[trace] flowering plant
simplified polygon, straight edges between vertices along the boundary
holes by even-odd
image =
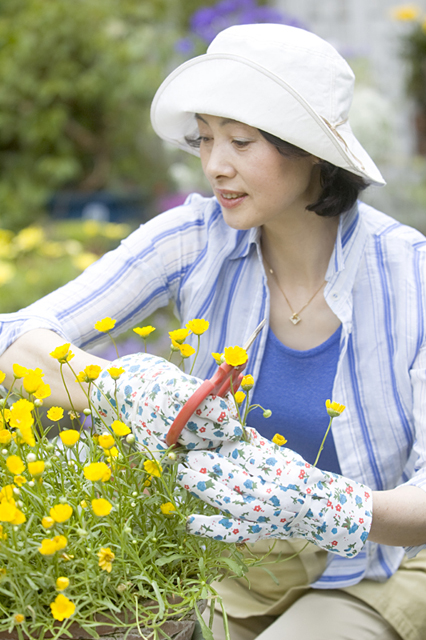
[[[126,634],[136,627],[141,635],[156,638],[168,637],[161,630],[165,621],[184,618],[195,611],[205,638],[212,640],[211,632],[201,617],[200,600],[219,598],[212,583],[228,573],[240,578],[259,560],[236,544],[224,544],[220,539],[195,537],[187,533],[187,524],[193,513],[207,517],[220,513],[177,483],[179,451],[151,439],[152,447],[137,438],[118,410],[117,393],[120,377],[127,372],[119,361],[104,372],[98,365],[88,365],[79,374],[72,368],[73,355],[68,342],[49,353],[59,364],[59,373],[66,386],[63,368],[69,368],[86,394],[88,406],[81,415],[71,410],[72,428],[60,428],[65,413],[63,407],[52,407],[47,411],[48,427],[43,428],[39,409],[51,392],[41,369],[29,369],[20,364],[13,365],[14,381],[0,408],[1,483],[0,490],[0,635],[14,633],[18,639],[63,638],[76,630],[88,637],[98,637],[99,624],[110,635],[118,630]],[[185,328],[170,332],[171,358],[177,353],[181,363],[199,350],[184,343],[191,332],[199,338],[208,328],[208,321],[195,318]],[[249,405],[249,395],[254,383],[252,375],[246,375],[230,386],[235,403],[235,416],[239,417],[238,438],[243,433],[247,413],[258,405]],[[225,348],[224,354],[212,354],[217,362],[239,367],[247,361],[247,351],[237,346]],[[111,317],[96,322],[95,329],[109,335],[116,322]],[[343,406],[326,401],[331,420],[343,411]],[[155,328],[148,326],[133,329],[145,342]],[[277,433],[273,441],[280,447],[286,439]],[[51,438],[50,431],[55,424],[59,427],[59,436]],[[100,409],[95,397],[108,405],[106,410]],[[158,406],[155,410],[160,424],[162,408]],[[106,391],[105,378],[113,392]],[[191,386],[197,381],[187,376]],[[0,385],[6,376],[0,372]],[[266,418],[272,412],[263,409]]]
[[[15,632],[19,638],[62,637],[76,625],[89,636],[96,637],[101,613],[103,626],[111,630],[148,629],[156,637],[163,637],[159,629],[166,619],[182,618],[195,610],[207,638],[209,631],[200,616],[199,602],[217,595],[211,583],[227,572],[242,576],[250,563],[236,545],[225,545],[217,540],[196,538],[185,531],[188,517],[195,512],[208,515],[217,512],[176,483],[177,468],[175,451],[166,448],[159,458],[144,446],[135,447],[135,437],[128,425],[118,419],[106,421],[98,412],[89,426],[89,417],[94,411],[90,401],[91,390],[96,389],[101,367],[89,365],[81,373],[73,372],[81,387],[86,390],[88,407],[81,416],[71,411],[72,428],[60,428],[65,413],[62,407],[52,407],[47,411],[48,427],[42,427],[40,407],[51,392],[42,371],[14,364],[14,384],[1,402],[0,422],[1,472],[0,503],[0,632]],[[172,332],[172,353],[178,352],[182,363],[186,358],[184,340],[190,330],[199,336],[209,327],[207,321],[194,321],[181,335]],[[73,354],[68,343],[49,354],[58,361],[58,375],[63,376],[63,367],[72,369]],[[109,334],[115,323],[110,317],[97,322],[98,330]],[[107,370],[113,381],[119,380],[125,369],[112,366]],[[135,332],[145,340],[154,327],[139,328]],[[51,429],[59,426],[59,436],[51,438]]]

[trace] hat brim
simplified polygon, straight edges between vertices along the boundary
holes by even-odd
[[[381,186],[386,183],[374,162],[355,137],[348,123],[333,126],[320,116],[301,95],[279,77],[254,62],[232,54],[206,54],[186,62],[169,75],[157,91],[151,107],[151,122],[156,133],[167,142],[195,155],[199,155],[198,150],[187,143],[186,137],[197,137],[197,125],[194,114],[199,113],[233,119],[266,131],[324,160],[364,178],[368,183]]]

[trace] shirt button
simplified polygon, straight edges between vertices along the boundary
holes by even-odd
[[[335,291],[332,295],[332,298],[337,300],[339,298],[339,294],[336,292]]]

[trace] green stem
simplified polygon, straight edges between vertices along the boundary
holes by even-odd
[[[331,427],[332,422],[333,418],[331,416],[330,419],[329,424],[328,426],[325,434],[321,444],[316,458],[314,463],[313,464],[314,468],[317,465],[319,458],[324,447],[325,442]]]
[[[114,346],[116,352],[117,358],[121,357],[119,355],[118,349],[116,343],[114,339],[110,333],[111,332],[107,332]]]
[[[198,341],[197,348],[193,362],[189,374],[190,375],[192,374],[194,366],[198,356],[200,347],[200,335],[197,335]]]

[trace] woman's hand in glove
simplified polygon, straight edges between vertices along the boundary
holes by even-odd
[[[222,510],[225,515],[210,516],[192,515],[188,522],[188,531],[196,535],[211,537],[228,542],[252,542],[266,537],[287,538],[304,538],[322,548],[349,557],[355,556],[363,547],[371,526],[372,512],[371,490],[363,485],[333,473],[324,472],[306,462],[301,456],[287,448],[280,447],[261,437],[255,429],[246,428],[246,432],[250,434],[251,442],[225,443],[215,452],[190,452],[186,457],[186,462],[179,467],[179,483],[206,502]]]
[[[95,414],[99,414],[107,425],[118,419],[127,424],[132,430],[139,443],[151,449],[164,450],[166,435],[177,414],[188,399],[201,384],[202,380],[184,373],[179,368],[162,358],[146,354],[140,353],[123,357],[113,362],[111,366],[125,369],[115,382],[106,368],[101,374],[92,390],[91,401]],[[189,449],[205,449],[218,447],[224,440],[231,441],[239,440],[242,435],[241,425],[232,415],[232,405],[222,398],[215,396],[208,396],[201,404],[187,424],[177,442]]]

